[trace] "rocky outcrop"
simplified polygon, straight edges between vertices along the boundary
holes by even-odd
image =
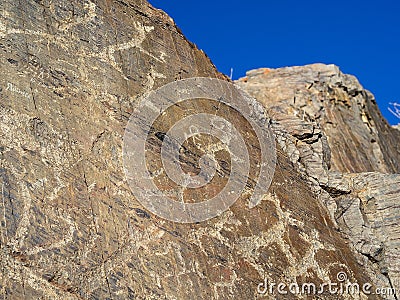
[[[301,126],[308,126],[310,131],[313,127],[323,131],[329,142],[329,147],[331,151],[331,170],[346,172],[362,172],[377,171],[385,173],[400,173],[400,151],[398,147],[400,136],[383,118],[377,106],[373,95],[362,87],[354,76],[343,74],[333,65],[314,64],[303,67],[292,67],[277,69],[261,69],[248,72],[246,77],[239,80],[239,84],[247,91],[268,107],[276,122],[292,130],[295,136],[300,136],[296,131]],[[310,136],[311,132],[302,132],[303,136]],[[297,121],[296,125],[290,124]]]
[[[351,167],[349,158],[343,159],[330,149],[329,141],[316,123],[308,124],[277,109],[273,123],[278,139],[277,167],[271,188],[259,205],[250,210],[246,193],[227,211],[218,217],[202,223],[183,224],[166,221],[146,211],[132,194],[125,179],[122,164],[122,149],[124,129],[140,97],[162,85],[185,77],[202,76],[223,78],[205,55],[185,39],[169,17],[141,0],[52,1],[29,0],[17,1],[6,0],[0,2],[0,94],[1,206],[0,292],[5,299],[249,299],[260,297],[256,288],[266,279],[275,283],[338,282],[338,272],[346,272],[349,282],[389,285],[387,277],[380,279],[335,227],[334,220],[316,196],[318,192],[326,197],[326,203],[336,206],[338,226],[347,216],[342,204],[346,198],[336,204],[334,200],[344,195],[339,187],[334,188],[329,171],[330,150],[337,169],[343,168],[366,171],[377,166],[388,171],[396,169],[396,162],[386,158],[393,150],[389,143],[383,149],[383,136],[375,135],[379,159],[366,166]],[[229,109],[216,107],[212,102],[203,99],[177,108],[170,118],[158,123],[149,139],[150,146],[149,157],[159,157],[159,146],[166,126],[175,123],[187,113],[200,110],[233,119],[238,128],[247,129],[245,120]],[[216,143],[207,139],[185,145],[182,165],[189,172],[195,172],[198,166],[190,158],[197,157],[206,146],[197,147],[202,143]],[[229,175],[229,153],[220,150],[218,161],[222,167],[217,182],[207,190],[197,194],[207,195],[219,190]],[[251,134],[245,139],[254,153],[252,166],[258,165],[257,142]],[[359,232],[358,223],[341,229],[347,233]],[[160,185],[167,190],[173,187],[158,173]],[[354,198],[361,183],[345,191]],[[371,245],[366,251],[381,261],[379,254]],[[326,291],[320,297],[333,300],[339,297]],[[355,242],[365,240],[365,235],[361,233],[351,238]],[[304,298],[304,295],[286,294],[285,299]],[[379,296],[362,294],[355,297],[374,299]],[[362,163],[369,151],[356,157]],[[365,132],[367,141],[371,133]]]
[[[302,67],[291,67],[279,69],[260,69],[248,72],[246,77],[239,80],[237,84],[254,96],[267,107],[273,120],[272,127],[279,143],[292,162],[304,176],[319,199],[328,208],[337,228],[348,236],[353,246],[364,257],[360,261],[375,277],[376,282],[399,290],[400,259],[397,254],[399,250],[400,195],[399,184],[399,175],[391,175],[387,173],[399,173],[399,165],[400,161],[398,145],[400,138],[399,133],[384,120],[377,107],[373,95],[364,89],[353,76],[342,74],[335,65],[316,64]]]

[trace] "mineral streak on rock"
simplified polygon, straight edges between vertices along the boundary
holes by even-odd
[[[355,252],[342,233],[335,230],[334,220],[315,195],[319,190],[333,207],[331,190],[341,195],[342,183],[330,184],[328,141],[318,127],[287,117],[293,129],[288,135],[284,126],[277,131],[278,161],[272,187],[260,205],[250,210],[247,204],[248,195],[244,194],[228,211],[216,218],[200,224],[181,224],[165,221],[149,213],[134,199],[125,179],[122,164],[122,138],[126,124],[140,96],[160,86],[181,78],[200,76],[225,78],[215,68],[203,52],[186,40],[168,16],[141,0],[66,1],[56,0],[2,0],[0,4],[0,94],[1,206],[0,292],[5,299],[251,299],[259,297],[256,286],[265,279],[276,283],[337,282],[337,272],[345,272],[351,282],[389,284],[386,276],[379,281],[368,261],[362,265],[364,255]],[[379,161],[354,166],[346,157],[349,146],[341,155],[333,151],[333,164],[337,170],[368,171],[372,168],[389,171],[399,167],[397,162],[386,157],[394,151],[388,139],[383,151],[384,126],[376,128],[376,150],[383,154]],[[149,141],[150,163],[159,154],[157,138],[162,136],[166,125],[175,123],[190,109],[196,112],[200,107],[211,114],[217,109],[203,98],[185,108],[178,107],[167,123],[160,121]],[[188,172],[195,172],[199,148],[190,140],[185,147],[182,164]],[[222,166],[216,183],[208,192],[218,192],[229,174],[228,164]],[[167,189],[173,187],[158,173],[157,165],[152,165],[158,184]],[[353,197],[363,183],[350,187],[345,192]],[[364,163],[369,152],[358,155],[354,152],[357,162]],[[230,161],[227,152],[221,151],[218,162]],[[238,128],[246,128],[246,123],[239,117],[234,119]],[[348,235],[359,229],[356,224],[345,229]],[[248,141],[256,153],[257,142],[250,136]],[[359,299],[378,299],[377,295],[361,295]],[[298,299],[304,296],[288,294],[284,299]],[[227,108],[221,108],[220,115],[231,116]],[[325,293],[323,299],[337,299],[336,295]],[[282,108],[281,115],[273,115],[279,122],[286,113]],[[366,130],[362,140],[368,140],[372,133]],[[374,129],[375,116],[371,113],[370,127]],[[294,164],[301,157],[303,169]],[[363,235],[355,236],[352,241],[363,239]],[[372,247],[364,251],[376,253]],[[373,219],[373,211],[366,214]],[[296,140],[302,141],[297,148]]]

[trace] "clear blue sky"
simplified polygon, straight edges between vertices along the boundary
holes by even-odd
[[[276,68],[286,66],[301,65],[319,62],[337,64],[342,71],[357,76],[364,88],[373,92],[384,115],[392,124],[400,123],[387,109],[389,102],[400,102],[400,1],[343,0],[329,1],[320,0],[300,1],[276,0],[250,0],[246,1],[232,0],[149,0],[152,5],[165,11],[172,17],[186,36],[200,48],[204,50],[221,72],[230,75],[230,68],[234,70],[233,79],[244,76],[247,70],[262,67]]]

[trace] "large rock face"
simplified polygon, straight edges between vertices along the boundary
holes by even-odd
[[[349,237],[355,250],[364,256],[364,265],[373,273],[377,274],[376,280],[387,276],[386,283],[398,291],[400,287],[400,260],[398,256],[400,244],[399,224],[400,220],[400,195],[399,174],[390,175],[387,173],[399,173],[400,153],[398,146],[400,139],[399,131],[389,126],[380,113],[372,94],[363,89],[355,77],[341,73],[335,65],[314,64],[302,67],[292,67],[277,69],[261,69],[249,71],[245,78],[240,79],[237,83],[266,106],[273,120],[273,127],[277,140],[292,162],[304,176],[315,193],[331,212],[331,218],[337,222],[336,227]]]
[[[249,210],[246,194],[221,216],[200,224],[180,224],[167,221],[148,213],[133,196],[126,182],[122,165],[122,140],[125,126],[140,96],[162,85],[184,77],[202,76],[223,78],[203,53],[185,39],[167,15],[151,7],[146,1],[121,0],[115,1],[17,1],[5,0],[0,3],[0,57],[1,187],[2,201],[0,206],[1,234],[1,257],[0,290],[5,299],[250,299],[258,297],[257,286],[266,279],[276,283],[337,282],[337,272],[345,272],[351,282],[390,285],[389,279],[375,270],[373,264],[350,246],[344,235],[351,235],[354,241],[365,239],[357,224],[349,225],[344,234],[335,230],[335,220],[323,204],[334,207],[333,195],[339,197],[344,195],[328,172],[329,161],[328,140],[315,126],[291,119],[295,133],[277,125],[281,115],[274,120],[278,144],[278,163],[271,188],[259,206]],[[337,170],[368,171],[379,167],[383,171],[398,170],[398,160],[386,158],[395,151],[376,126],[375,144],[379,146],[378,160],[364,166],[352,166],[351,159],[341,159],[338,152],[333,160]],[[187,107],[167,120],[171,125],[200,103]],[[150,155],[159,156],[158,137],[155,133]],[[201,106],[206,112],[217,113],[214,105],[203,102]],[[190,171],[197,168],[193,161],[183,160],[184,166]],[[186,147],[188,157],[199,149],[189,143]],[[362,181],[347,195],[354,197],[363,186]],[[229,161],[228,154],[221,150],[219,163]],[[235,121],[238,128],[245,128],[246,124],[239,116]],[[230,172],[220,172],[221,186]],[[322,294],[323,299],[337,299],[337,295]],[[357,295],[357,298],[379,298],[375,295]],[[218,114],[228,117],[231,112],[221,109]],[[362,163],[370,151],[357,156]],[[338,211],[348,198],[335,205]],[[305,297],[289,294],[284,299]],[[339,226],[346,213],[337,217]],[[165,130],[165,122],[155,129]],[[373,220],[375,211],[366,212]],[[293,142],[300,139],[302,148]],[[365,141],[371,137],[366,131]],[[249,143],[255,143],[250,136]]]

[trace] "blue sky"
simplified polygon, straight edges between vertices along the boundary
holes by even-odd
[[[233,68],[233,79],[242,78],[247,70],[262,67],[276,68],[286,66],[301,65],[319,62],[337,64],[343,72],[355,75],[364,87],[374,93],[383,114],[392,124],[400,123],[387,109],[389,102],[400,102],[400,1],[340,0],[333,1],[313,0],[308,1],[268,0],[229,1],[217,0],[149,0],[152,5],[165,11],[172,17],[186,36],[200,48],[204,50],[221,72],[230,75],[230,69]]]

